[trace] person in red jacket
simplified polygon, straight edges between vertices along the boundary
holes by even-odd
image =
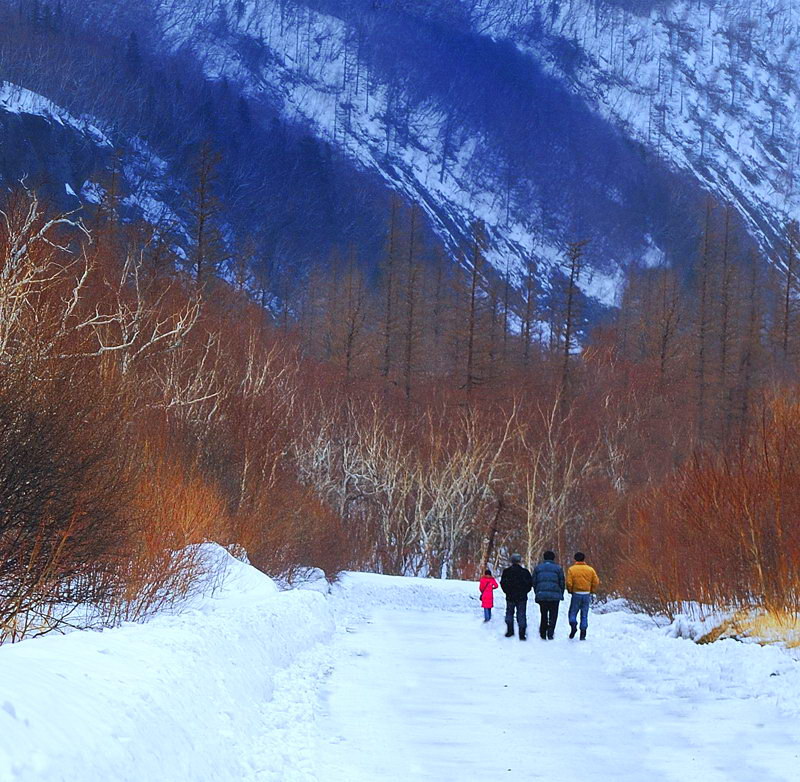
[[[498,588],[498,584],[493,577],[490,569],[486,569],[483,576],[480,580],[479,585],[479,589],[481,597],[481,603],[484,613],[484,622],[489,622],[491,618],[491,613],[493,606],[493,591]]]

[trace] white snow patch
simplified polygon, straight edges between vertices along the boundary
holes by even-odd
[[[181,615],[161,616],[145,624],[127,624],[117,629],[46,637],[0,648],[0,780],[18,782],[123,782],[202,780],[287,780],[273,764],[284,754],[303,762],[308,737],[286,725],[300,705],[289,687],[275,690],[283,680],[281,671],[298,660],[313,668],[322,665],[322,659],[303,656],[320,641],[329,640],[333,630],[332,611],[322,595],[308,591],[279,592],[271,579],[216,547],[209,554],[220,557],[228,572],[222,588],[213,596],[200,600]]]
[[[40,116],[50,121],[63,126],[68,126],[90,137],[94,143],[105,146],[111,146],[109,139],[94,125],[86,118],[76,118],[64,109],[43,96],[25,88],[7,81],[0,81],[0,109],[10,113],[24,114]]]
[[[83,199],[91,203],[96,204],[101,203],[106,193],[105,189],[99,184],[90,180],[86,180],[81,188],[80,194]]]

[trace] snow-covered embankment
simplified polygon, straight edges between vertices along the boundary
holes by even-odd
[[[253,739],[259,728],[274,719],[273,689],[281,671],[317,642],[329,639],[335,626],[329,602],[318,592],[298,590],[280,592],[268,577],[214,548],[228,574],[221,589],[177,616],[161,616],[145,624],[130,624],[102,632],[78,632],[63,636],[49,636],[0,648],[0,781],[17,782],[77,780],[88,782],[163,780],[244,780],[256,772]]]
[[[535,607],[530,605],[531,637],[527,644],[503,636],[502,597],[492,622],[483,624],[475,583],[346,572],[330,590],[324,580],[282,593],[268,577],[210,547],[229,569],[224,588],[178,615],[113,630],[47,637],[0,649],[0,782],[375,782],[425,782],[451,778],[486,779],[511,772],[528,779],[530,754],[506,752],[509,713],[549,714],[548,751],[535,755],[539,775],[560,780],[575,761],[575,719],[589,721],[581,742],[582,762],[600,782],[649,778],[676,782],[794,780],[799,756],[796,732],[800,686],[800,661],[794,651],[729,640],[703,646],[676,636],[666,627],[613,601],[592,613],[588,644],[568,640],[563,611],[554,643],[537,640]],[[520,746],[537,747],[542,742],[538,720],[520,718],[513,726]]]

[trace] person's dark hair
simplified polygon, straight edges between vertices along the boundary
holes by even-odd
[[[493,575],[492,574],[492,570],[487,568],[484,572],[484,575],[489,576]]]
[[[574,556],[575,561],[580,562],[586,561],[585,560],[585,554],[582,552],[576,552]]]
[[[555,553],[549,550],[544,552],[543,556],[544,560],[549,561],[554,561],[556,557]]]

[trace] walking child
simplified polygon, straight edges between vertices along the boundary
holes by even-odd
[[[484,574],[479,583],[479,588],[484,615],[484,622],[489,622],[491,619],[491,614],[493,606],[493,591],[499,587],[492,574],[491,570],[487,568],[484,572]]]

